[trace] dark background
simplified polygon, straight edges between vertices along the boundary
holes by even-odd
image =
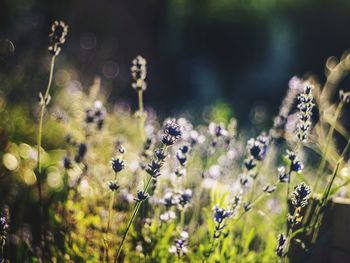
[[[146,104],[165,114],[172,114],[186,110],[194,113],[202,111],[207,106],[222,101],[230,105],[242,123],[250,119],[252,109],[265,110],[269,118],[276,113],[281,99],[286,92],[288,81],[292,76],[313,73],[317,75],[320,81],[324,81],[324,63],[330,55],[340,56],[350,45],[350,1],[330,0],[244,0],[80,0],[72,1],[0,0],[0,89],[7,96],[10,103],[32,103],[38,91],[43,90],[47,81],[49,58],[47,50],[48,40],[47,35],[53,20],[62,19],[70,26],[68,39],[58,60],[57,68],[65,69],[86,88],[91,84],[94,76],[101,75],[104,88],[111,94],[110,102],[122,100],[131,103],[135,108],[136,96],[130,85],[130,61],[139,53],[148,59],[148,89],[145,96]]]

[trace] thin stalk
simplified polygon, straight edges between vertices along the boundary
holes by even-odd
[[[283,259],[287,258],[290,245],[291,241],[293,237],[293,236],[290,235],[293,233],[293,225],[290,225],[292,226],[288,229],[287,234],[287,238],[286,236],[287,242],[285,249],[285,258]],[[293,216],[294,217],[300,212],[300,208],[296,208],[294,211]]]
[[[180,213],[180,225],[181,229],[184,229],[185,215],[185,209],[183,208]]]
[[[140,207],[142,203],[142,201],[138,201],[134,209],[131,217],[127,225],[126,231],[125,232],[123,236],[117,252],[117,254],[114,261],[116,263],[120,255],[122,248],[122,247],[129,232],[131,226]],[[144,195],[146,193],[150,184],[152,180],[152,177],[150,176],[145,187],[143,191]]]
[[[259,202],[261,198],[263,198],[266,193],[263,191],[261,192],[254,198],[250,204],[253,209],[253,207],[254,205]],[[244,210],[243,212],[239,214],[240,215],[233,220],[236,222],[242,218],[243,216],[244,215],[249,211],[251,210]],[[279,180],[275,182],[272,186],[277,186],[279,184]]]
[[[243,254],[240,254],[244,252],[242,246],[243,238],[245,230],[245,228],[247,221],[245,221],[247,220],[243,221],[241,229],[241,234],[238,239],[237,253],[236,257],[236,261],[237,263],[240,262],[240,261],[243,256]],[[242,251],[241,249],[242,247]]]
[[[321,161],[318,169],[316,175],[316,181],[314,187],[313,186],[314,192],[317,192],[317,188],[319,183],[320,177],[324,170],[326,165],[326,157],[331,139],[335,129],[335,126],[336,122],[338,119],[344,104],[344,103],[342,100],[338,105],[335,112],[334,119],[332,120],[331,127],[328,132],[326,139],[326,144],[322,154]]]
[[[142,203],[142,199],[141,201],[138,201],[134,209],[131,217],[127,225],[126,231],[125,232],[123,236],[120,244],[118,248],[117,255],[115,256],[114,263],[116,263],[120,255],[123,245],[128,234],[131,226],[137,214]],[[143,192],[144,196],[146,194],[149,187],[153,178],[150,176],[144,188]],[[167,150],[168,146],[164,145],[162,151],[164,154]]]
[[[349,149],[350,145],[350,139],[349,139],[345,147],[342,152],[340,157],[339,160],[344,158],[345,155]]]
[[[109,260],[109,250],[108,237],[110,225],[112,212],[115,198],[115,191],[112,191],[110,200],[108,214],[107,227],[105,233],[105,257],[104,257],[107,263]]]
[[[290,191],[291,179],[292,173],[291,166],[290,166],[288,175],[287,192],[286,200],[287,208],[287,215],[288,213],[288,204]],[[297,155],[302,146],[300,141],[299,140],[295,148],[296,149],[294,151]]]
[[[145,118],[144,114],[143,99],[143,92],[142,90],[138,90],[138,99],[139,115],[140,113],[139,120],[139,127],[140,137],[143,143],[145,140],[144,128]]]
[[[338,172],[339,166],[342,160],[343,159],[340,159],[337,164],[335,169],[334,170],[332,177],[327,186],[323,194],[319,208],[316,212],[316,218],[312,227],[311,235],[312,239],[311,241],[313,244],[316,240],[317,234],[317,230],[319,226],[320,220],[319,220],[322,210],[324,207],[326,203],[329,196],[330,191]]]
[[[203,262],[207,262],[208,258],[209,259],[213,252],[215,252],[215,243],[216,239],[217,238],[213,237],[213,239],[211,243],[211,248],[210,246],[209,254],[206,256],[205,257],[203,261]],[[217,230],[214,230],[214,235],[215,237],[215,231]],[[217,226],[220,227],[220,224]]]
[[[291,177],[292,173],[291,168],[288,173],[288,176],[287,189],[286,202],[287,208],[286,210],[288,215],[288,213],[289,197],[290,191]]]
[[[44,222],[43,213],[43,200],[42,196],[41,179],[42,172],[41,153],[42,138],[43,126],[44,113],[45,113],[47,99],[48,99],[51,86],[53,77],[54,66],[55,62],[55,56],[52,56],[50,68],[49,78],[46,90],[43,99],[41,106],[40,113],[38,132],[37,141],[37,164],[38,174],[36,175],[39,200],[40,220],[40,238],[41,240],[43,234],[44,236],[44,248],[46,244],[46,242]]]

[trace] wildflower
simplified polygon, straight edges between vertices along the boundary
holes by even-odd
[[[171,211],[168,211],[160,215],[160,220],[165,221],[163,222],[167,222],[176,218],[176,216],[175,212]]]
[[[302,93],[298,96],[299,104],[298,103],[299,114],[298,112],[299,121],[297,125],[297,138],[302,142],[306,142],[309,132],[312,123],[311,122],[312,110],[314,106],[313,100],[312,89],[310,86],[306,86],[303,93]]]
[[[278,167],[278,170],[279,180],[281,183],[285,183],[289,181],[289,176],[284,166],[280,166],[282,167]]]
[[[9,228],[9,227],[6,216],[4,215],[0,215],[0,247],[6,246],[5,245],[5,243],[6,241]]]
[[[306,206],[310,197],[311,192],[311,188],[303,182],[296,186],[295,186],[293,194],[292,192],[292,197],[291,199],[293,204],[295,208],[301,208]]]
[[[137,202],[142,202],[149,198],[149,194],[148,193],[143,191],[144,190],[138,190],[137,192],[137,196],[134,200]]]
[[[165,205],[166,208],[168,208],[179,203],[179,199],[177,195],[176,197],[172,192],[167,192],[164,196],[160,201],[161,203]]]
[[[243,204],[243,208],[245,212],[248,212],[250,209],[251,211],[252,205],[250,202],[247,202]]]
[[[147,85],[145,81],[147,74],[147,70],[146,65],[147,63],[145,59],[141,56],[137,56],[132,62],[131,73],[132,73],[132,77],[134,81],[132,84],[132,88],[133,88],[138,91],[145,91],[147,87]]]
[[[243,186],[247,186],[249,178],[248,177],[246,174],[241,174],[240,177],[240,184]]]
[[[345,103],[350,103],[350,92],[345,92],[342,90],[339,91],[339,96],[340,100],[344,102]]]
[[[253,157],[250,157],[244,161],[244,164],[247,170],[249,171],[255,168],[256,166],[256,164]]]
[[[281,235],[280,233],[277,239],[277,242],[276,253],[278,257],[283,257],[285,252],[284,253],[287,239],[285,235],[286,234],[281,233]]]
[[[98,129],[101,130],[103,126],[106,113],[106,109],[103,106],[103,105],[101,101],[95,101],[94,106],[95,107],[86,110],[85,122],[88,124],[93,123],[95,123]]]
[[[87,145],[83,143],[81,143],[78,148],[78,152],[76,156],[75,157],[75,161],[78,163],[80,163],[85,156],[87,152]]]
[[[289,226],[293,227],[297,224],[300,223],[303,217],[300,215],[299,210],[296,210],[293,215],[292,215],[288,213],[287,217],[287,221]]]
[[[182,146],[179,148],[179,150],[182,154],[186,154],[189,153],[190,149],[190,146],[186,144]]]
[[[188,153],[190,149],[188,145],[184,145],[180,147],[176,153],[176,157],[179,162],[181,166],[185,166],[186,163],[188,158]]]
[[[187,172],[186,173],[186,169],[176,169],[175,172],[174,172],[177,177],[182,177],[186,176]]]
[[[174,245],[169,248],[169,252],[173,254],[176,254],[179,258],[183,256],[188,253],[187,244],[187,238],[182,237],[180,238],[175,240],[175,245]]]
[[[60,46],[64,44],[66,40],[66,37],[68,33],[68,25],[67,25],[62,21],[55,21],[52,25],[51,29],[51,33],[49,34],[50,44],[48,48],[48,49],[52,56],[57,56],[62,48]]]
[[[146,138],[146,139],[144,143],[144,151],[148,150],[152,147],[153,143],[154,142],[153,137],[150,137]]]
[[[111,166],[115,173],[117,173],[123,170],[124,169],[126,164],[125,161],[119,158],[113,158],[111,161]]]
[[[299,173],[302,171],[303,167],[303,165],[301,161],[296,160],[292,162],[291,165],[291,171]]]
[[[214,137],[224,137],[228,135],[228,131],[225,129],[225,125],[222,123],[217,123],[211,122],[209,125],[208,130],[209,128],[209,133]]]
[[[51,99],[51,97],[49,93],[45,98],[41,92],[39,92],[39,105],[44,106],[42,105],[46,105],[46,106],[50,103]]]
[[[240,203],[241,203],[242,197],[239,193],[238,195],[235,195],[232,202],[232,207],[235,208],[239,207]]]
[[[156,148],[155,153],[156,156],[159,161],[164,161],[167,156],[167,154],[161,149],[157,149]]]
[[[274,185],[266,185],[263,189],[264,192],[269,194],[273,193],[276,189],[276,186]]]
[[[108,184],[108,186],[111,191],[115,191],[119,189],[120,186],[119,185],[116,181],[110,181]]]
[[[185,164],[187,161],[187,156],[178,151],[176,154],[176,157],[179,162],[181,166],[185,166]]]
[[[287,150],[287,154],[288,158],[291,162],[290,169],[290,171],[300,173],[302,171],[303,167],[303,165],[301,161],[299,161],[297,157],[295,152]]]
[[[126,150],[125,149],[121,144],[118,148],[119,153],[121,154],[125,154]]]
[[[175,122],[175,120],[169,120],[165,125],[164,131],[164,135],[162,140],[163,144],[167,145],[168,146],[173,145],[177,140],[181,138],[183,131],[182,132],[182,127]]]
[[[161,168],[163,163],[159,161],[152,160],[150,164],[148,164],[148,166],[145,170],[147,173],[155,179],[160,176],[160,168]]]
[[[219,224],[221,224],[222,223],[224,219],[229,218],[233,215],[233,212],[229,209],[220,208],[217,206],[216,206],[213,208],[214,212],[214,220]]]
[[[71,169],[72,167],[72,162],[68,156],[65,156],[63,159],[63,165],[65,169]]]
[[[187,189],[183,191],[180,191],[179,194],[179,204],[181,209],[186,207],[188,205],[192,198],[192,191],[191,189]]]
[[[247,146],[248,150],[250,154],[255,160],[260,161],[264,160],[266,156],[268,144],[269,142],[268,137],[265,135],[259,135],[257,139],[253,139],[253,138],[248,141]]]

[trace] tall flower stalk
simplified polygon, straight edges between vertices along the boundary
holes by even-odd
[[[139,127],[140,137],[143,143],[145,141],[144,126],[145,121],[146,117],[144,112],[143,99],[143,93],[147,88],[147,84],[145,80],[147,75],[146,58],[145,60],[142,56],[138,56],[132,61],[132,65],[131,70],[133,80],[132,87],[132,88],[136,90],[138,94],[138,112],[139,124],[138,122]]]
[[[167,156],[167,151],[168,147],[172,146],[177,140],[181,138],[183,132],[181,126],[177,124],[175,120],[169,120],[165,125],[162,141],[163,146],[155,151],[155,155],[153,159],[145,170],[149,175],[147,182],[143,190],[139,190],[135,199],[136,203],[119,246],[117,252],[114,262],[116,263],[119,257],[123,247],[123,245],[131,227],[140,208],[143,202],[149,198],[148,189],[152,181],[152,180],[156,180],[161,175],[160,172],[163,165]]]
[[[303,182],[295,186],[292,194],[291,201],[293,209],[294,209],[293,214],[288,214],[288,224],[289,226],[286,237],[283,233],[279,235],[277,244],[276,253],[278,257],[285,258],[288,254],[290,245],[293,237],[292,233],[295,226],[300,223],[303,217],[301,213],[302,208],[308,205],[309,200],[311,196],[311,188]]]
[[[38,131],[37,140],[37,173],[36,178],[38,191],[41,226],[41,233],[40,235],[42,239],[42,233],[45,236],[45,233],[43,225],[43,202],[41,182],[42,172],[41,147],[42,143],[43,123],[44,118],[45,110],[51,99],[50,90],[52,83],[55,61],[56,55],[57,57],[61,50],[61,46],[65,43],[68,32],[68,26],[62,21],[55,21],[52,25],[50,35],[49,33],[50,44],[48,48],[49,51],[52,56],[51,59],[49,78],[47,86],[44,95],[40,92],[39,97],[40,110]],[[45,243],[45,238],[43,239]]]
[[[105,233],[105,245],[104,258],[108,263],[109,261],[109,247],[108,238],[110,226],[113,207],[116,194],[116,192],[119,188],[119,184],[117,182],[117,177],[118,173],[124,170],[126,164],[124,160],[120,157],[116,158],[113,158],[111,162],[111,166],[115,174],[114,179],[108,183],[108,186],[111,191],[111,195],[109,204],[108,213],[107,225]],[[122,154],[126,153],[123,147],[120,147],[118,151]]]

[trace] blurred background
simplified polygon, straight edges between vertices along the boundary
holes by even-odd
[[[248,123],[255,111],[269,119],[276,114],[280,102],[286,91],[289,79],[293,76],[308,73],[316,74],[323,82],[325,61],[330,55],[340,56],[350,45],[350,35],[347,27],[350,23],[350,0],[258,0],[78,0],[70,1],[0,0],[0,90],[12,104],[31,104],[37,98],[33,95],[44,89],[48,77],[49,55],[47,51],[49,30],[53,20],[63,20],[70,25],[68,39],[58,60],[55,84],[59,86],[64,82],[74,80],[84,89],[91,85],[95,76],[101,76],[104,89],[110,94],[109,102],[124,101],[130,103],[135,109],[136,95],[131,88],[130,64],[135,55],[142,54],[148,61],[148,89],[145,95],[146,104],[165,115],[186,111],[195,114],[216,103],[223,102],[230,106],[241,123]]]

